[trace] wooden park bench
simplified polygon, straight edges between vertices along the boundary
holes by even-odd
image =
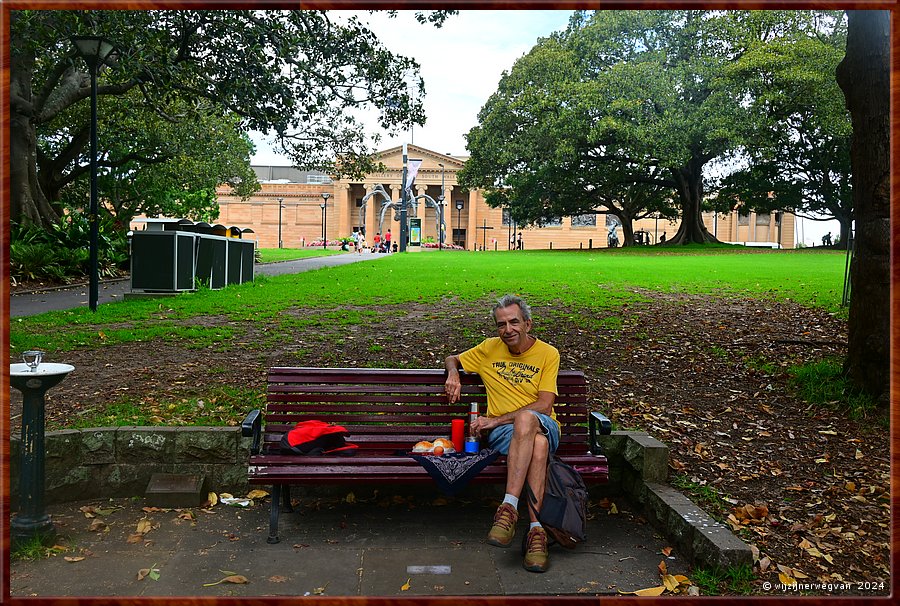
[[[479,375],[461,372],[462,391],[460,403],[448,404],[444,391],[445,373],[443,369],[292,368],[283,367],[268,370],[266,413],[253,409],[242,423],[242,435],[252,439],[247,480],[253,485],[272,485],[268,543],[278,543],[279,510],[291,511],[290,485],[351,484],[426,484],[435,482],[425,469],[411,457],[399,453],[409,452],[417,441],[450,435],[451,420],[466,418],[471,402],[479,402],[482,413],[486,408],[486,394]],[[598,445],[597,435],[611,433],[610,421],[600,413],[588,410],[585,375],[581,372],[561,371],[558,377],[558,395],[554,409],[561,426],[561,438],[557,454],[581,472],[587,484],[608,482],[608,464]],[[281,453],[279,445],[282,436],[300,421],[313,419],[343,426],[351,433],[347,441],[358,446],[352,456],[305,456]],[[501,456],[474,477],[473,483],[506,483],[505,457]]]

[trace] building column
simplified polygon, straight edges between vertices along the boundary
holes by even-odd
[[[353,202],[350,198],[350,193],[351,183],[335,182],[333,199],[334,203],[331,216],[334,220],[329,222],[329,227],[328,232],[332,237],[332,239],[345,236],[350,233],[351,222],[350,218]]]
[[[479,224],[483,222],[482,217],[478,216],[480,213],[476,211],[475,205],[476,195],[476,191],[470,191],[463,196],[466,201],[466,209],[468,213],[466,241],[468,250],[472,250],[474,244],[480,245],[482,241],[480,230],[476,229]]]
[[[371,246],[372,240],[376,232],[378,232],[378,217],[382,200],[380,195],[372,195],[366,202],[365,218],[366,230],[366,238]],[[376,183],[365,183],[366,196],[375,190]]]

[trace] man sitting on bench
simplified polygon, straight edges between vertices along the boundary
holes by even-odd
[[[500,547],[508,547],[512,544],[518,519],[518,502],[526,480],[538,501],[534,508],[539,512],[544,494],[549,453],[555,452],[559,442],[560,429],[553,410],[557,389],[557,377],[560,359],[558,349],[528,334],[533,326],[530,307],[521,298],[507,294],[491,308],[499,337],[488,338],[477,346],[445,360],[447,372],[445,391],[451,404],[459,400],[461,392],[459,369],[479,374],[485,386],[487,395],[487,415],[476,418],[471,429],[476,434],[488,431],[488,447],[507,455],[507,471],[506,494],[494,517],[493,525],[488,534],[487,543]],[[526,539],[525,570],[544,573],[548,564],[547,534],[529,506],[530,527]]]

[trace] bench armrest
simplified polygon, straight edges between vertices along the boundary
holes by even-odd
[[[241,424],[241,433],[242,437],[250,437],[253,439],[251,445],[250,452],[254,455],[258,454],[261,440],[261,411],[258,409],[253,409],[246,417]]]
[[[612,430],[612,425],[610,419],[601,413],[595,411],[591,411],[589,417],[589,447],[591,454],[598,455],[602,454],[602,449],[597,439],[597,435],[610,435]]]

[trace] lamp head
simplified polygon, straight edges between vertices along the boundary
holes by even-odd
[[[113,43],[99,36],[71,36],[70,38],[77,53],[87,62],[89,66],[93,67],[103,63],[115,49]]]

